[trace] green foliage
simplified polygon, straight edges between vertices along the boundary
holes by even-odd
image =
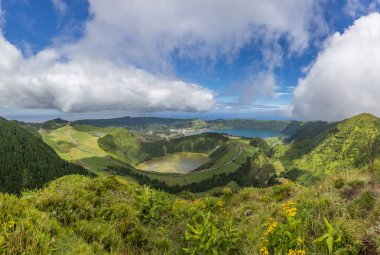
[[[84,168],[65,161],[59,158],[52,148],[47,145],[40,139],[15,123],[7,121],[4,119],[0,118],[0,180],[0,192],[6,192],[20,194],[23,189],[30,189],[39,188],[48,182],[62,176],[69,174],[89,174]]]
[[[374,193],[371,191],[365,191],[357,198],[353,201],[352,206],[352,214],[357,217],[363,217],[367,216],[368,212],[374,207],[376,201],[376,197]]]
[[[345,183],[344,179],[340,177],[340,178],[335,179],[334,182],[334,188],[339,189],[343,188],[345,184]]]
[[[250,145],[257,148],[261,149],[268,157],[271,157],[273,153],[270,147],[266,142],[266,141],[259,137],[255,137],[250,140]]]
[[[324,218],[324,222],[326,227],[327,232],[325,234],[318,238],[314,240],[315,243],[319,243],[324,242],[326,245],[328,249],[329,254],[332,254],[336,249],[334,244],[336,243],[340,243],[342,241],[342,237],[338,228],[331,225],[326,218]]]
[[[48,121],[45,122],[40,125],[41,128],[46,129],[53,130],[64,126],[68,124],[70,122],[65,120],[64,120],[60,118],[56,118],[58,119],[55,119]]]
[[[284,200],[290,197],[293,192],[293,186],[291,182],[290,182],[283,184],[274,186],[272,190],[273,194],[272,197],[278,201]]]
[[[140,217],[143,223],[149,223],[153,224],[157,223],[160,219],[163,213],[167,211],[171,207],[171,203],[166,193],[148,188],[149,187],[145,187],[141,190],[141,194],[137,196],[140,203]]]
[[[359,167],[367,164],[378,155],[379,149],[378,143],[376,138],[380,133],[380,119],[372,115],[366,114],[361,114],[337,123],[330,124],[318,122],[307,124],[294,136],[290,148],[284,155],[283,160],[288,161],[299,159],[294,162],[302,169],[306,169],[322,173],[329,173],[344,168],[355,167]]]
[[[213,217],[212,217],[210,213],[206,214],[199,212],[198,214],[194,215],[191,222],[187,224],[187,228],[185,233],[185,237],[188,247],[183,249],[185,253],[194,255],[197,254],[211,255],[224,254],[239,254],[238,241],[239,243],[239,236],[236,228],[231,221],[219,221]]]
[[[285,254],[298,255],[304,255],[305,253],[301,230],[301,225],[302,223],[300,219],[295,218],[297,213],[297,208],[293,206],[297,203],[289,201],[282,204],[282,213],[286,220],[282,222],[278,222],[271,219],[266,223],[267,229],[260,241],[260,253],[266,255],[270,254],[279,255]]]

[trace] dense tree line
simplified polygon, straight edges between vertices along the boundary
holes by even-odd
[[[88,174],[87,170],[82,167],[63,160],[47,145],[40,139],[24,128],[15,123],[0,118],[0,192],[6,192],[19,194],[24,189],[30,189],[42,187],[45,183],[62,176],[69,174]]]

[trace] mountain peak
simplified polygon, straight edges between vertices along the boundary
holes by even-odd
[[[356,115],[350,118],[351,119],[378,119],[378,117],[369,113],[362,113],[357,115]]]

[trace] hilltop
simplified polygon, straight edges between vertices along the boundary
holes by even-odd
[[[338,170],[343,168],[356,167],[360,167],[369,163],[368,158],[371,153],[371,149],[375,149],[374,146],[380,138],[380,118],[369,114],[360,114],[351,118],[335,123],[316,122],[306,123],[303,128],[291,137],[292,141],[290,148],[285,155],[285,158],[296,159],[296,165],[302,168],[309,169],[315,172],[329,172]]]

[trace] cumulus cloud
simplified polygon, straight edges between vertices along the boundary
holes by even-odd
[[[287,1],[277,0],[239,0],[235,1],[223,0],[214,0],[204,1],[200,0],[188,1],[171,0],[161,1],[137,0],[126,1],[112,0],[107,1],[99,0],[90,0],[91,11],[94,15],[94,19],[87,25],[87,37],[81,42],[86,45],[85,52],[92,52],[96,51],[98,55],[103,55],[126,59],[133,63],[146,68],[158,67],[162,69],[168,68],[168,59],[173,52],[182,57],[199,59],[205,57],[213,59],[219,56],[228,56],[238,53],[240,49],[252,40],[259,38],[265,40],[270,44],[282,36],[288,40],[293,50],[297,51],[305,49],[308,45],[310,38],[310,27],[317,24],[320,28],[325,27],[323,20],[318,9],[320,1],[306,0],[291,0]],[[81,53],[83,47],[78,43]]]
[[[143,70],[130,66],[118,66],[110,62],[104,61],[94,62],[84,59],[63,59],[59,53],[53,49],[43,51],[31,58],[25,60],[19,51],[2,37],[0,41],[0,50],[2,54],[0,61],[0,105],[29,107],[30,108],[47,108],[73,112],[107,110],[158,111],[162,110],[183,111],[205,111],[211,108],[213,104],[213,94],[208,90],[197,85],[183,82],[173,79],[155,76]]]
[[[163,1],[135,0],[128,1],[111,0],[89,0],[90,11],[92,18],[86,23],[83,38],[73,43],[64,42],[42,51],[35,55],[26,57],[0,33],[0,105],[36,108],[50,108],[71,112],[106,110],[150,111],[207,111],[214,106],[214,93],[200,85],[182,81],[175,77],[172,70],[172,54],[176,54],[180,57],[194,59],[225,57],[238,54],[239,50],[256,37],[268,42],[284,38],[288,41],[293,51],[301,51],[307,48],[310,38],[309,28],[316,24],[324,24],[317,10],[319,1],[307,0],[290,0],[285,2],[281,0],[238,0],[232,2],[228,0],[192,1],[169,0]],[[62,13],[68,10],[63,0],[51,0],[57,10]],[[275,83],[269,78],[258,79],[269,86],[272,92]],[[254,88],[261,89],[255,82]]]
[[[380,92],[380,13],[374,13],[367,16],[362,17],[354,22],[354,24],[341,34],[339,33],[334,34],[328,41],[323,51],[320,53],[304,79],[299,80],[297,87],[294,92],[294,108],[293,112],[297,115],[310,119],[316,119],[333,121],[334,120],[340,120],[362,112],[368,112],[373,114],[380,115],[380,102],[379,98]]]

